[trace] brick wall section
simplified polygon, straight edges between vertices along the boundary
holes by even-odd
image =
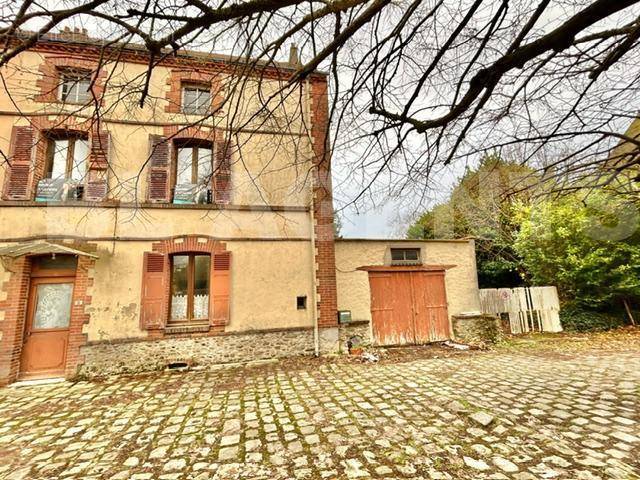
[[[94,282],[93,276],[95,264],[95,258],[84,256],[79,256],[74,287],[66,363],[65,373],[65,377],[71,378],[77,375],[79,369],[84,362],[83,358],[80,354],[80,350],[87,342],[87,336],[83,331],[83,326],[90,322],[90,316],[87,312],[87,308],[91,305],[92,298],[90,294],[90,289]]]
[[[4,316],[0,322],[0,385],[5,385],[16,380],[19,370],[19,366],[27,304],[27,299],[30,277],[31,263],[29,257],[20,257],[7,266],[11,269],[10,278],[2,286],[2,290],[6,295],[5,299],[0,302],[0,311],[4,311]]]
[[[171,140],[184,139],[195,139],[213,142],[216,140],[216,135],[221,135],[215,129],[199,126],[164,125],[163,129],[163,133],[165,137],[171,138]]]
[[[311,132],[313,144],[315,166],[313,196],[313,208],[315,221],[314,228],[316,240],[316,250],[315,254],[318,310],[319,310],[318,321],[319,327],[337,327],[337,298],[335,264],[333,209],[328,128],[328,89],[326,78],[314,78],[311,82]]]

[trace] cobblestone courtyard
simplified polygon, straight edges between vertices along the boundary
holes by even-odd
[[[640,478],[640,336],[637,332],[547,341],[525,341],[490,352],[451,354],[433,347],[409,350],[411,354],[385,359],[378,364],[362,364],[350,359],[300,359],[259,366],[111,378],[99,383],[79,382],[33,387],[0,389],[0,479],[90,478],[137,479],[247,479],[394,478],[551,479]]]

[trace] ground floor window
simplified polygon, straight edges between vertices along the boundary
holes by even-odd
[[[171,257],[171,310],[170,321],[207,320],[209,315],[210,266],[210,255],[204,254],[176,254]]]

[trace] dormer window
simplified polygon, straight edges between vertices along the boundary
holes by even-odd
[[[183,85],[182,90],[182,109],[183,113],[192,114],[205,114],[209,112],[211,107],[211,96],[210,87],[207,85]]]
[[[88,102],[91,98],[91,81],[89,72],[75,71],[63,71],[61,74],[61,80],[59,92],[59,99],[65,103],[84,104]]]

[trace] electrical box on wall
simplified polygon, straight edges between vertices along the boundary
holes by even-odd
[[[338,322],[339,324],[343,324],[350,323],[352,319],[351,312],[352,311],[342,310],[344,311],[339,311],[337,312],[338,316]]]

